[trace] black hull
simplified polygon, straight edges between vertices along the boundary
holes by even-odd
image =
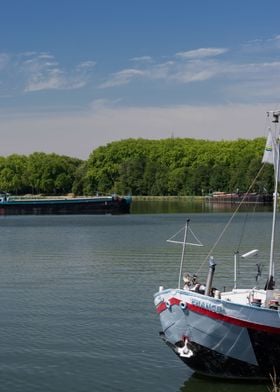
[[[126,214],[130,212],[130,202],[123,198],[119,198],[117,199],[108,200],[80,201],[49,201],[27,202],[5,203],[7,204],[0,205],[0,215],[36,215],[59,214]]]
[[[186,365],[196,373],[200,375],[215,378],[235,380],[263,380],[270,379],[274,374],[279,374],[280,370],[279,354],[280,336],[271,334],[249,331],[251,342],[254,348],[258,363],[257,366],[243,361],[232,358],[205,347],[193,342],[189,342],[188,346],[192,351],[194,355],[188,358],[180,356],[177,351],[177,346],[179,348],[182,342],[178,342],[175,346],[165,339],[164,333],[161,332],[160,335],[164,341]]]

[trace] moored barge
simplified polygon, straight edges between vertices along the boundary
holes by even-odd
[[[130,212],[130,206],[132,200],[130,196],[115,196],[117,195],[107,196],[81,197],[37,198],[19,198],[11,197],[6,193],[2,193],[0,196],[0,215],[8,215],[47,214],[125,214]]]
[[[247,193],[233,192],[235,193],[218,192],[214,192],[211,194],[206,196],[205,198],[207,202],[216,203],[229,203],[233,204],[238,203],[252,203],[265,204],[269,204],[273,202],[273,196],[272,194],[264,193],[254,193],[256,192]]]

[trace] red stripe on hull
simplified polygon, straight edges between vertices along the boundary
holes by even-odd
[[[186,303],[186,309],[213,319],[219,320],[231,324],[242,327],[274,334],[280,334],[280,328],[274,327],[269,326],[251,322],[249,321],[239,319],[219,313],[188,303]],[[162,312],[168,308],[165,302],[161,302],[156,309],[158,314]],[[175,305],[179,305],[181,301],[176,298],[172,297],[169,301],[170,306]]]

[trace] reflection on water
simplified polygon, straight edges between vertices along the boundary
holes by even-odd
[[[137,200],[133,201],[131,209],[132,213],[142,214],[157,213],[174,213],[197,212],[203,212],[203,211],[207,212],[207,206],[200,201],[196,201],[193,199],[187,201],[184,199],[172,199],[168,200],[153,200],[149,201],[145,200],[141,201]]]
[[[187,199],[182,198],[182,199],[144,200],[133,200],[131,208],[131,212],[134,214],[167,213],[197,213],[220,212],[228,212],[235,211],[239,204],[223,203],[211,203],[204,200],[198,200],[193,198]],[[267,212],[272,210],[272,205],[268,204],[258,204],[253,203],[249,204],[245,204],[240,207],[240,211],[265,211]]]
[[[212,379],[209,383],[209,379],[203,378],[194,375],[186,381],[185,381],[184,385],[180,388],[178,392],[239,392],[268,392],[271,386],[265,383],[266,382],[260,383],[239,382],[220,380],[216,380]]]

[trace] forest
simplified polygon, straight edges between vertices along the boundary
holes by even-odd
[[[40,152],[35,152],[29,155],[23,155],[13,154],[6,157],[0,157],[0,190],[15,195],[31,194],[60,195],[71,193],[78,195],[108,194],[115,193],[120,194],[162,196],[205,195],[214,191],[234,192],[238,189],[241,193],[247,191],[260,169],[265,142],[265,138],[257,138],[252,140],[242,139],[231,141],[214,141],[185,138],[171,138],[158,140],[136,139],[129,139],[113,142],[92,151],[87,160]],[[273,175],[271,165],[266,165],[259,176],[251,191],[261,192],[265,191],[272,192]]]

